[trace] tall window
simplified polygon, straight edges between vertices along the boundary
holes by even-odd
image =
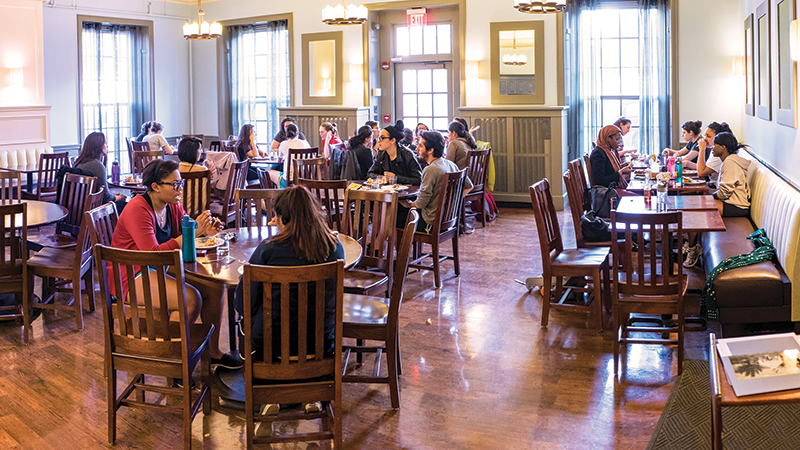
[[[119,160],[122,171],[127,171],[129,161],[125,139],[137,135],[140,124],[145,121],[145,115],[149,116],[150,104],[149,100],[150,82],[149,65],[146,57],[148,44],[147,27],[128,25],[121,25],[93,22],[83,22],[81,41],[82,61],[81,99],[82,111],[82,120],[81,139],[93,131],[100,131],[105,134],[111,160]]]
[[[576,0],[570,9],[566,23],[565,65],[567,76],[567,102],[570,107],[569,117],[571,158],[589,151],[602,126],[611,124],[622,115],[633,121],[631,131],[623,138],[626,147],[639,149],[642,153],[653,153],[668,145],[670,129],[671,56],[669,48],[669,0],[644,0],[612,2],[596,0]]]
[[[231,82],[232,131],[237,134],[244,124],[254,124],[257,135],[257,143],[270,145],[274,135],[279,129],[281,117],[277,108],[290,106],[290,76],[288,23],[284,19],[259,24],[230,26],[230,54],[228,63]]]

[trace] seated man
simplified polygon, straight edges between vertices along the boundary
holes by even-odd
[[[425,160],[428,164],[422,172],[422,178],[419,193],[416,201],[412,203],[404,202],[399,203],[403,208],[398,208],[398,224],[404,225],[408,214],[408,208],[415,207],[420,210],[421,216],[417,229],[429,234],[435,220],[438,200],[442,187],[442,175],[460,171],[455,163],[443,158],[445,148],[444,139],[440,133],[427,131],[421,134],[417,148],[418,158]],[[467,176],[464,183],[464,196],[474,187],[471,181]]]

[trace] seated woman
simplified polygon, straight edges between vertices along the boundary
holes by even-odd
[[[455,163],[459,170],[465,169],[469,163],[468,158],[468,151],[477,149],[477,145],[474,139],[462,122],[458,121],[452,121],[448,127],[449,133],[448,137],[449,141],[447,145],[446,155],[446,159]]]
[[[106,171],[106,167],[103,163],[103,157],[107,154],[108,148],[104,134],[100,132],[92,132],[86,138],[80,151],[79,157],[75,160],[74,167],[90,174],[97,179],[96,192],[103,191],[103,203],[114,202],[117,208],[118,214],[121,214],[127,202],[127,196],[120,194],[112,195],[109,190]]]
[[[687,142],[686,146],[680,150],[675,150],[667,148],[663,150],[662,155],[675,155],[676,158],[681,156],[683,168],[688,169],[697,169],[698,156],[700,155],[699,146],[702,137],[701,133],[702,121],[686,121],[681,125],[682,133],[682,139]]]
[[[613,125],[609,125],[602,128],[599,133],[595,147],[592,151],[590,157],[593,184],[608,187],[612,182],[617,184],[617,188],[623,188],[627,186],[627,181],[625,176],[631,172],[630,164],[620,168],[616,153],[622,139],[622,135],[620,129]]]
[[[148,191],[132,199],[120,216],[112,237],[111,246],[116,248],[145,251],[173,250],[182,248],[181,222],[184,212],[181,202],[183,183],[176,161],[156,159],[148,163],[142,174],[142,182]],[[220,325],[222,314],[223,288],[220,284],[202,279],[186,272],[187,306],[190,320],[194,321],[200,315],[202,322],[215,325],[210,341],[210,352],[212,363],[228,368],[235,369],[243,366],[237,357],[225,354],[219,348]],[[205,211],[197,219],[197,236],[216,234],[221,228],[221,222],[211,219],[210,212]],[[168,287],[168,306],[171,311],[178,311],[177,299],[173,297],[175,290]],[[123,275],[124,290],[127,290],[128,279]],[[137,288],[141,288],[140,278],[136,277]],[[173,319],[177,320],[177,314],[173,314]]]
[[[180,141],[178,148],[178,155],[180,162],[178,170],[182,173],[195,172],[205,172],[213,169],[215,165],[212,161],[208,161],[209,167],[207,167],[203,164],[198,162],[200,155],[201,140],[197,138],[185,138]],[[188,205],[192,204],[191,192],[183,192],[188,198]]]
[[[723,122],[722,123],[712,122],[705,131],[705,138],[700,140],[698,146],[698,150],[701,155],[704,155],[705,159],[698,157],[697,164],[698,177],[705,177],[716,183],[722,162],[717,156],[713,155],[712,149],[714,146],[714,139],[717,134],[724,132],[732,133],[730,128],[727,123]]]
[[[147,142],[151,151],[164,150],[165,154],[173,154],[173,149],[162,135],[163,129],[163,125],[156,121],[152,121],[149,134],[143,138],[142,142]]]
[[[150,121],[146,121],[148,122],[143,123],[141,127],[141,131],[140,133],[135,139],[136,142],[142,142],[143,138],[149,134],[152,122]]]
[[[293,172],[288,160],[289,158],[289,149],[304,148],[309,148],[311,147],[305,139],[300,137],[300,134],[296,125],[292,123],[289,123],[286,128],[286,139],[280,144],[278,152],[280,160],[283,161],[282,166],[282,172],[279,172],[275,170],[270,170],[270,175],[275,183],[280,186],[279,178],[282,173],[283,175],[286,180],[291,180]]]
[[[368,172],[368,176],[372,178],[388,175],[395,175],[398,184],[419,186],[421,181],[421,168],[415,154],[398,143],[403,139],[404,123],[399,119],[394,126],[388,126],[380,130],[380,136],[377,145],[379,152]]]
[[[338,134],[338,128],[336,123],[324,122],[320,125],[319,132],[321,145],[320,148],[326,159],[330,159],[330,146],[341,144],[342,142]]]
[[[235,143],[237,150],[239,161],[244,161],[250,158],[257,158],[266,156],[268,154],[259,149],[255,141],[256,133],[252,124],[246,124],[240,129],[240,133]],[[253,167],[249,167],[246,179],[249,181],[254,180],[258,180],[258,171]]]
[[[275,214],[270,224],[278,227],[278,234],[260,243],[249,260],[250,264],[273,266],[300,266],[316,264],[344,259],[344,250],[336,235],[328,226],[317,199],[304,186],[293,186],[282,191],[275,200]],[[253,283],[251,287],[251,298],[245,300],[251,303],[252,334],[250,338],[252,343],[252,355],[244,355],[245,342],[239,342],[240,356],[243,360],[249,357],[263,361],[264,316],[263,305],[263,283]],[[334,345],[336,293],[332,279],[325,282],[325,311],[324,315],[325,355],[332,355]],[[281,313],[280,306],[273,305],[271,314],[274,333],[273,345],[275,358],[280,354],[280,341]],[[298,294],[296,288],[290,291],[290,326],[295,327],[297,322]],[[243,286],[241,280],[235,291],[234,306],[242,318],[244,310]],[[314,291],[308,291],[309,317],[314,317]],[[272,404],[263,406],[262,414],[277,414],[279,406]],[[315,331],[312,325],[308,327],[308,343],[313,347]],[[281,298],[280,285],[272,285],[272,298]],[[298,355],[298,341],[293,341],[289,343],[291,355]],[[321,405],[312,403],[305,406],[306,411],[320,410]],[[309,355],[315,351],[309,348]]]
[[[292,117],[286,117],[281,121],[280,130],[275,136],[270,148],[271,152],[277,152],[280,144],[287,139],[286,132],[286,127],[291,123],[297,126],[296,120]],[[301,140],[306,140],[306,138],[302,132],[298,132],[299,136]]]
[[[357,165],[353,165],[352,170],[347,164],[343,169],[341,179],[360,180],[364,180],[368,177],[367,173],[374,163],[372,152],[368,145],[372,139],[372,129],[368,126],[362,126],[356,135],[350,138],[348,142],[349,146],[349,152],[352,152]]]

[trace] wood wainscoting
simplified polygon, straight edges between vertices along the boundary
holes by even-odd
[[[326,122],[336,123],[340,137],[343,141],[354,135],[358,128],[364,125],[366,121],[371,120],[368,107],[304,106],[305,107],[278,107],[281,118],[289,116],[296,119],[299,130],[305,135],[306,139],[312,147],[319,147],[321,143],[318,131],[321,123]]]

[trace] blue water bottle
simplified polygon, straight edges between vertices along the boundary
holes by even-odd
[[[181,222],[183,241],[182,249],[184,262],[196,262],[195,234],[195,230],[197,227],[197,222],[188,215],[184,215]]]
[[[676,187],[682,187],[683,183],[683,169],[682,160],[680,157],[676,159],[676,164],[675,169],[676,173],[675,184]]]
[[[114,161],[112,164],[112,183],[115,184],[119,184],[120,182],[120,167],[118,161]]]

